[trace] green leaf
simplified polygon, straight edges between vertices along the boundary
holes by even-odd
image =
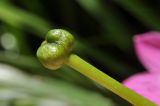
[[[106,3],[105,6],[101,0],[78,0],[78,3],[89,13],[94,17],[96,18],[99,23],[103,26],[106,31],[104,32],[106,36],[106,38],[113,42],[113,44],[114,44],[118,47],[124,51],[130,49],[131,45],[131,38],[127,35],[131,35],[131,31],[132,31],[129,25],[128,26],[124,18],[120,13],[115,7],[111,5]]]
[[[26,28],[29,27],[33,28],[33,30],[30,30],[34,32],[35,34],[35,32],[40,34],[38,35],[44,36],[44,35],[48,30],[50,27],[51,26],[47,23],[49,22],[47,22],[33,14],[27,12],[27,11],[19,9],[18,8],[13,6],[8,3],[6,3],[0,2],[0,19],[8,24],[21,29],[23,27],[24,30]]]
[[[157,14],[159,14],[158,12],[153,9],[155,8],[153,8],[144,1],[138,0],[113,0],[116,2],[132,14],[145,25],[149,27],[150,28],[157,30],[160,30],[160,20],[159,22],[160,16]]]
[[[34,77],[29,76],[19,72],[19,71],[13,68],[13,71],[11,67],[10,68],[10,70],[2,70],[9,74],[12,74],[10,75],[6,75],[10,77],[0,79],[0,85],[1,87],[0,92],[3,92],[3,88],[7,89],[11,92],[7,94],[9,95],[7,96],[12,96],[13,100],[26,100],[26,102],[20,102],[23,103],[27,103],[27,101],[30,101],[35,100],[33,103],[36,102],[35,104],[40,102],[45,99],[47,100],[47,99],[53,102],[56,101],[60,101],[68,106],[107,106],[115,106],[113,102],[108,98],[106,98],[99,94],[98,93],[86,90],[79,87],[77,87],[69,83],[67,83],[63,81],[52,79],[42,78],[45,80],[40,80]],[[12,95],[15,93],[17,93],[17,95]],[[10,66],[5,66],[5,67],[9,67]],[[12,79],[14,76],[14,80]],[[27,98],[31,98],[29,99],[27,100]],[[2,71],[1,69],[0,73]],[[33,98],[36,98],[36,101],[35,99]]]

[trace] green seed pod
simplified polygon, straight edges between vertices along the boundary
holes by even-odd
[[[42,43],[38,49],[37,52],[37,56],[42,64],[47,68],[52,69],[57,69],[63,65],[66,61],[66,60],[70,53],[73,47],[74,39],[74,38],[68,31],[60,29],[56,29],[49,31],[46,36],[46,40],[42,42]]]

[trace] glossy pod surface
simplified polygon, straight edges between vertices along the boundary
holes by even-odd
[[[73,47],[74,39],[74,38],[68,31],[61,29],[53,29],[55,30],[51,30],[47,33],[45,41],[44,40],[38,49],[37,52],[37,56],[40,61],[46,68],[53,69],[57,69],[62,66],[65,62]]]

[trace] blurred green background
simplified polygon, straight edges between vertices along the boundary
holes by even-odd
[[[73,52],[77,54],[98,68],[119,81],[121,81],[133,74],[144,70],[142,66],[139,62],[134,51],[134,48],[132,39],[135,34],[137,34],[152,30],[160,30],[160,1],[158,0],[108,0],[31,0],[0,0],[0,75],[0,106],[130,106],[130,104],[114,94],[76,72],[66,66],[56,71],[46,69],[40,64],[35,55],[37,49],[43,40],[47,31],[56,28],[62,28],[67,30],[74,34],[76,38],[76,44]]]

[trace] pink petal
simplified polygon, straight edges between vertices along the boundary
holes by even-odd
[[[137,74],[129,78],[123,82],[125,86],[126,86],[140,94],[152,101],[160,105],[160,74],[150,73],[147,72],[143,73]]]
[[[139,58],[142,63],[147,69],[148,70],[152,72],[159,72],[160,74],[160,32],[150,32],[146,33],[138,35],[135,36],[134,41],[137,54]]]

